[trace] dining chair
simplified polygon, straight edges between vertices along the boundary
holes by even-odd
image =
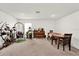
[[[71,42],[72,34],[64,34],[64,37],[60,37],[58,41],[58,47],[57,47],[59,50],[59,46],[62,42],[63,48],[63,52],[65,50],[65,46],[68,45],[69,47],[69,52],[71,49]]]
[[[53,45],[54,40],[56,45],[57,43],[57,38],[56,37],[52,35],[53,36],[49,39],[51,39],[51,44]]]

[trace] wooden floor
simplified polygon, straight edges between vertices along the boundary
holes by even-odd
[[[54,43],[53,47],[50,43],[50,41],[43,39],[35,39],[31,40],[27,39],[26,41],[18,43],[15,43],[1,50],[0,51],[0,56],[75,56],[79,55],[79,50],[74,48],[73,47],[71,51],[68,50],[68,47],[66,47],[66,51],[63,51],[62,49],[62,45],[59,50],[58,50],[56,45]]]

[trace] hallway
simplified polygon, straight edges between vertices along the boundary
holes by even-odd
[[[68,51],[66,48],[66,51],[63,51],[61,48],[58,50],[56,45],[52,46],[50,43],[50,41],[43,39],[44,40],[40,39],[35,39],[31,40],[27,40],[19,43],[15,43],[9,46],[8,47],[1,50],[0,53],[1,56],[60,56],[73,55],[79,55],[79,50],[77,50],[74,48],[72,48],[72,51]]]

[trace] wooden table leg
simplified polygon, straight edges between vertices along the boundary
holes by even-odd
[[[51,39],[51,43],[53,46],[53,39]]]
[[[63,52],[65,49],[65,42],[63,38]]]
[[[59,49],[60,42],[58,37],[58,40],[57,49]]]
[[[55,44],[57,44],[57,39],[55,39]]]

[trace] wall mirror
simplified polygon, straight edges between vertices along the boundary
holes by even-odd
[[[25,32],[24,28],[24,24],[20,22],[17,22],[14,26],[16,30],[17,34],[17,38],[24,38],[24,30]]]

